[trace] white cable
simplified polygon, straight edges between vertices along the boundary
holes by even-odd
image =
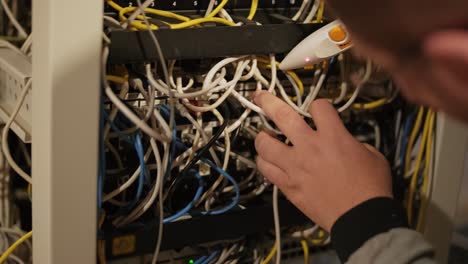
[[[215,0],[210,0],[209,4],[205,13],[205,17],[206,17],[213,11],[215,2],[217,1]]]
[[[305,18],[304,23],[310,23],[313,19],[317,13],[318,10],[320,5],[320,0],[315,0],[310,12],[309,13],[307,17]]]
[[[163,205],[164,200],[163,189],[163,185],[162,183],[159,187],[159,216],[158,235],[156,245],[153,255],[152,262],[150,263],[154,264],[158,263],[157,262],[162,242],[163,232],[163,220],[164,216]],[[164,151],[165,149],[163,160],[163,164],[164,168],[168,168],[169,158],[169,149],[170,147],[168,143],[164,143]],[[166,172],[165,169],[163,175],[167,173]]]
[[[277,85],[278,89],[280,92],[280,94],[285,102],[290,106],[297,112],[302,115],[307,117],[311,117],[311,115],[307,112],[302,109],[302,107],[300,107],[292,102],[292,101],[286,93],[284,87],[278,81]]]
[[[298,238],[307,237],[311,235],[317,231],[320,227],[318,225],[314,225],[314,226],[305,230],[301,231],[297,231],[293,233],[292,234],[291,236],[295,238]]]
[[[242,124],[249,115],[250,115],[251,111],[250,109],[246,109],[243,113],[235,122],[230,125],[227,129],[228,132],[231,133],[235,130],[240,126],[242,125]]]
[[[287,79],[288,79],[292,86],[296,95],[297,106],[300,107],[301,107],[302,103],[302,96],[299,88],[297,84],[292,77],[288,74],[286,74]]]
[[[0,233],[1,242],[0,245],[0,252],[5,252],[8,248],[9,244],[7,235],[5,233],[1,232]],[[0,224],[2,224],[1,222]]]
[[[163,173],[164,171],[162,167],[162,163],[158,148],[157,143],[154,139],[151,139],[150,142],[156,162],[157,170],[156,181],[155,185],[148,196],[144,199],[142,203],[137,207],[126,217],[122,221],[116,222],[117,226],[122,226],[127,224],[137,219],[142,215],[152,206],[155,201],[161,185],[163,180]]]
[[[437,131],[436,127],[435,127],[433,133],[433,137],[431,141],[433,145],[432,144],[430,156],[430,160],[425,162],[430,162],[429,173],[428,177],[429,179],[427,193],[428,197],[426,198],[431,201],[433,183],[434,179],[434,170],[435,162],[434,164],[435,157],[435,153],[436,147],[434,143],[435,141],[436,143],[437,134],[436,136]],[[437,113],[434,122],[435,126],[437,125]]]
[[[234,22],[232,18],[228,12],[223,8],[223,10],[222,8],[219,14],[220,17],[225,19],[231,22]]]
[[[340,113],[346,110],[353,104],[357,97],[361,89],[366,82],[370,79],[372,72],[372,62],[369,60],[367,60],[365,73],[363,77],[359,82],[357,85],[353,94],[346,104],[339,108],[338,111]]]
[[[188,119],[200,134],[201,135],[204,142],[207,143],[209,140],[208,136],[205,132],[201,126],[201,124],[196,121],[190,114],[186,109],[179,104],[176,104],[176,107],[180,114],[184,117]],[[216,165],[220,166],[221,162],[216,153],[213,149],[209,148],[211,149],[208,150],[212,157]],[[189,155],[192,153],[194,153],[193,148],[190,148],[191,151]],[[173,163],[177,163],[177,159],[176,158],[176,162]]]
[[[310,105],[317,97],[323,85],[326,78],[326,72],[324,71],[320,76],[318,81],[316,85],[311,87],[311,92],[307,98],[306,99],[302,108],[304,109],[308,109]]]
[[[310,0],[303,0],[303,1],[297,13],[294,15],[292,19],[293,21],[297,21],[305,10],[308,5],[309,1]]]
[[[222,169],[226,171],[228,167],[231,151],[231,145],[230,136],[229,132],[225,129],[223,132],[224,136],[224,145],[225,143],[224,150],[225,150],[224,155],[224,159],[222,167]],[[218,120],[221,125],[224,121],[224,119],[223,117],[219,111],[215,109],[214,108],[211,112],[213,113]]]
[[[249,62],[248,61],[244,61],[240,63],[239,63],[236,69],[236,72],[232,81],[228,83],[233,83],[217,100],[216,102],[210,105],[200,106],[196,106],[190,103],[188,99],[182,99],[182,103],[188,108],[193,111],[202,112],[206,112],[211,111],[215,109],[221,105],[234,90],[237,84],[237,83],[241,77],[243,71],[246,67]],[[223,83],[218,87],[223,87],[225,86],[223,82],[224,81],[220,82]],[[182,91],[179,86],[178,91],[180,92]]]
[[[106,122],[105,126],[103,131],[104,139],[107,139],[111,127],[110,123],[113,122],[118,113],[118,108],[114,107],[110,112],[108,118],[109,122]],[[119,95],[119,98],[124,98],[128,92],[129,86],[127,85],[122,85]]]
[[[27,53],[31,47],[32,45],[32,40],[33,40],[32,38],[33,34],[31,33],[27,38],[21,47],[21,49],[20,49],[23,53]]]
[[[176,88],[176,84],[175,83],[173,74],[176,61],[177,60],[171,60],[169,64],[169,73],[170,83],[173,88]],[[194,83],[194,82],[193,78],[190,78],[188,83],[187,85],[182,87],[182,90],[187,90],[193,87]]]
[[[8,17],[10,21],[15,28],[18,32],[18,35],[21,37],[27,38],[28,36],[28,35],[23,27],[22,27],[13,14],[10,8],[6,2],[6,0],[1,0],[1,4],[3,8],[4,11]]]
[[[247,75],[243,75],[240,79],[241,81],[245,81],[249,80],[254,76],[255,72],[258,68],[257,66],[258,62],[256,58],[254,57],[252,60],[252,66],[247,66],[247,70],[249,67],[250,69]]]
[[[102,201],[105,202],[113,198],[121,193],[133,184],[139,176],[141,170],[141,166],[139,166],[128,180],[110,193],[104,195]],[[144,157],[144,161],[147,162],[151,153],[151,148],[149,148],[146,153]]]
[[[113,25],[118,28],[122,28],[121,23],[120,25],[119,21],[112,17],[108,16],[103,16],[104,22],[108,22],[108,23]]]
[[[14,171],[26,181],[30,184],[32,184],[32,179],[30,175],[23,171],[13,159],[10,153],[8,141],[8,133],[12,124],[16,118],[32,85],[32,79],[29,79],[26,84],[14,109],[9,119],[6,123],[3,129],[2,134],[2,148],[4,156],[8,163]]]
[[[230,248],[223,254],[221,254],[221,255],[215,264],[224,264],[226,259],[230,256],[237,247],[237,245],[235,244]]]
[[[17,256],[13,254],[10,254],[8,258],[14,261],[19,264],[23,264],[26,263]]]
[[[373,127],[374,131],[374,147],[378,150],[380,149],[381,141],[381,131],[379,126],[377,122],[369,119],[368,124]]]
[[[8,48],[14,51],[20,55],[23,56],[25,56],[25,54],[19,49],[15,46],[9,42],[5,40],[0,39],[0,47],[3,47]]]
[[[5,227],[0,227],[0,233],[10,234],[13,235],[18,238],[18,239],[26,234],[25,232],[21,230],[16,227],[9,228]],[[31,255],[32,253],[32,244],[30,239],[28,239],[24,241],[24,245],[26,246],[27,250]]]
[[[228,166],[229,161],[231,152],[231,147],[230,136],[227,130],[226,129],[223,131],[224,137],[225,150],[224,157],[223,165],[222,169],[226,171]],[[224,178],[221,174],[216,181],[213,184],[200,198],[196,203],[196,205],[198,205],[206,199],[209,195],[215,191],[222,182]],[[224,119],[220,113],[215,108],[212,112],[218,120],[221,125],[224,121]],[[210,201],[206,200],[208,201],[205,204],[205,209],[209,210],[209,206],[211,205]]]
[[[232,94],[244,107],[248,108],[257,113],[263,116],[266,116],[266,113],[259,107],[241,95],[236,91],[234,90],[233,89]]]
[[[274,216],[275,236],[276,244],[277,246],[275,264],[280,264],[281,262],[281,246],[280,219],[279,215],[278,196],[278,187],[275,185],[273,189],[273,212]]]
[[[141,14],[142,13],[144,13],[144,9],[145,9],[150,6],[150,4],[154,2],[156,0],[148,0],[144,2],[128,17],[128,19],[121,25],[125,28],[127,28],[130,23],[137,18],[137,16]]]
[[[145,122],[141,119],[135,114],[118,98],[109,86],[106,86],[105,91],[105,93],[107,96],[118,109],[133,123],[144,132],[149,136],[163,142],[170,142],[171,138],[166,135],[162,135],[157,132],[153,129]]]
[[[276,59],[274,55],[270,55],[270,59],[271,75],[270,85],[268,91],[268,92],[272,93],[274,90],[275,86],[277,82],[277,74]]]
[[[340,86],[340,95],[336,98],[334,99],[332,103],[334,104],[338,104],[342,102],[347,94],[348,86],[347,82],[342,82]]]
[[[257,167],[255,162],[239,154],[238,154],[231,151],[229,152],[232,159],[235,159],[247,166],[249,168],[255,169]],[[225,149],[227,148],[219,146],[215,146],[216,149],[223,152],[227,150]]]
[[[181,93],[177,92],[172,94],[176,98],[192,98],[206,94],[212,89],[217,90],[221,90],[235,84],[239,80],[234,80],[223,84],[219,86],[215,86],[218,84],[215,82],[210,82],[214,77],[218,76],[217,73],[220,69],[223,73],[222,69],[227,65],[238,60],[242,59],[243,57],[237,58],[228,58],[221,61],[212,68],[205,78],[202,89],[198,91],[189,93]],[[146,67],[146,71],[148,79],[151,85],[155,87],[159,91],[164,94],[169,94],[169,90],[167,85],[162,85],[155,80],[152,72],[151,71],[151,65],[147,63]],[[215,79],[218,80],[219,78]]]

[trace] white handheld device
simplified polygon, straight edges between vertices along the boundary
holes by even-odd
[[[344,25],[341,21],[336,20],[313,33],[298,44],[285,58],[281,63],[279,67],[282,70],[289,70],[301,68],[315,64],[346,51],[352,47],[349,34]]]

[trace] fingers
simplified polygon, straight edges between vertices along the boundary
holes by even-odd
[[[468,40],[468,33],[461,31],[447,31],[432,34],[424,41],[424,51],[429,61],[432,68],[432,72],[431,76],[434,81],[434,91],[437,92],[440,103],[439,109],[453,116],[464,120],[468,120],[467,107],[466,103],[468,99],[468,93],[466,89],[468,85],[468,76],[465,71],[468,67]]]
[[[286,171],[288,166],[291,166],[292,148],[286,145],[282,142],[263,132],[260,132],[255,141],[255,145],[258,155],[262,157],[266,161],[273,164],[278,167]]]
[[[256,104],[264,110],[269,119],[271,119],[286,136],[290,139],[293,144],[297,144],[303,140],[309,138],[314,131],[311,129],[298,113],[297,113],[290,107],[284,102],[275,96],[267,92],[264,91],[256,93],[254,99]]]
[[[325,133],[332,132],[347,132],[347,131],[342,122],[336,110],[326,99],[320,99],[313,102],[309,107],[309,111],[316,126],[318,131],[325,131]]]
[[[288,175],[283,170],[273,164],[269,162],[264,160],[261,156],[257,157],[257,167],[261,174],[265,177],[272,183],[282,190],[288,186],[288,180],[289,182]]]
[[[424,44],[424,48],[425,52],[429,57],[434,58],[451,58],[455,61],[461,64],[460,70],[466,73],[466,68],[468,64],[468,45],[465,44],[468,42],[468,33],[465,31],[446,31],[432,34],[425,40]]]
[[[454,78],[464,82],[468,82],[468,76],[465,71],[468,67],[468,32],[449,31],[447,32],[436,33],[426,39],[424,47],[425,52],[433,64],[439,65],[443,68],[451,72]]]

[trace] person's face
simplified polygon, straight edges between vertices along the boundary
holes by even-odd
[[[427,106],[446,113],[458,119],[468,122],[468,31],[459,30],[451,31],[447,30],[442,32],[432,33],[422,41],[421,50],[414,56],[400,56],[381,50],[368,48],[368,53],[376,62],[385,66],[393,75],[400,87],[403,95],[410,101],[419,104]],[[366,48],[364,44],[361,52],[366,52]]]
[[[380,1],[370,0],[357,0],[353,1],[337,0],[328,0],[336,12],[350,30],[359,53],[367,56],[393,74],[401,89],[404,96],[410,101],[442,111],[458,119],[468,122],[468,11],[468,0],[384,0]]]

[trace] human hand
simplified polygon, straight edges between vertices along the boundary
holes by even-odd
[[[329,232],[336,220],[345,213],[356,206],[370,199],[378,197],[392,197],[392,189],[390,168],[384,157],[376,150],[370,146],[360,143],[347,131],[333,106],[325,100],[318,100],[312,103],[309,111],[318,129],[314,131],[296,112],[285,103],[273,95],[264,91],[256,93],[254,98],[255,102],[290,140],[294,146],[289,146],[262,131],[256,138],[255,145],[258,153],[257,164],[259,171],[274,184],[307,216]]]

